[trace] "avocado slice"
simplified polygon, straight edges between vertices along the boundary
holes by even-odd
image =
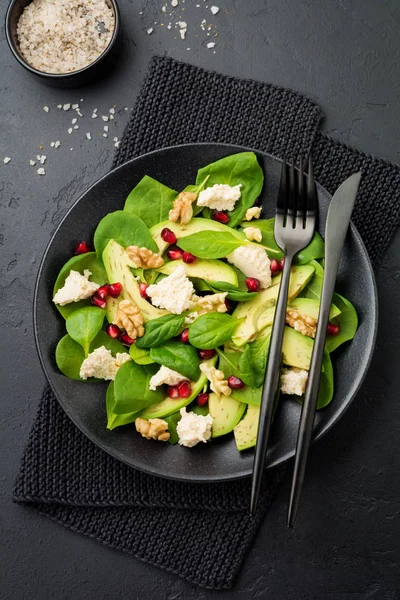
[[[286,365],[302,369],[309,370],[314,341],[312,338],[303,335],[299,332],[288,326],[286,326],[284,332],[282,350],[282,362]]]
[[[233,430],[236,444],[238,450],[241,451],[254,447],[256,443],[260,408],[256,406],[249,405],[246,413],[243,419],[237,424]]]
[[[219,260],[214,260],[198,259],[193,263],[189,264],[185,263],[181,260],[177,260],[166,263],[160,268],[157,270],[161,273],[169,275],[175,271],[178,266],[183,265],[186,271],[187,277],[199,278],[211,282],[216,281],[223,281],[237,287],[238,285],[238,280],[236,272],[227,264]]]
[[[309,316],[315,319],[318,319],[319,311],[319,306],[320,304],[318,300],[309,298],[297,298],[289,303],[287,308],[297,311],[300,315]],[[260,331],[266,327],[272,325],[275,310],[275,306],[266,309],[260,316],[257,321],[257,329]],[[330,320],[339,315],[341,312],[339,308],[332,304],[329,318]]]
[[[198,218],[193,218],[187,224],[183,225],[169,221],[170,220],[162,222],[150,228],[150,232],[158,247],[160,253],[163,254],[169,245],[169,243],[164,241],[161,237],[161,233],[162,229],[167,228],[174,232],[177,238],[181,238],[202,231],[215,231],[228,232],[236,237],[240,239],[247,240],[244,234],[226,225],[210,219]]]
[[[232,338],[233,342],[239,347],[254,339],[258,331],[258,320],[261,314],[267,309],[275,306],[279,292],[279,285],[273,285],[269,288],[262,291],[252,300],[240,303],[233,312],[232,317],[239,319],[245,319],[236,329]],[[311,279],[314,273],[314,267],[307,265],[299,265],[291,268],[288,298],[290,302],[298,295]]]
[[[182,408],[190,404],[202,390],[208,381],[206,375],[202,373],[196,382],[192,382],[192,394],[187,398],[172,399],[168,397],[163,400],[144,409],[136,415],[145,419],[156,418],[162,418],[170,415],[178,411]],[[218,357],[213,357],[204,363],[210,366],[215,366]]]
[[[134,266],[125,249],[119,243],[114,240],[110,240],[103,252],[103,261],[109,282],[120,282],[123,287],[121,294],[117,299],[107,298],[106,316],[109,322],[114,321],[119,302],[123,299],[131,300],[140,308],[145,322],[162,316],[169,313],[167,311],[158,309],[141,297],[138,284],[131,271]]]
[[[216,393],[210,393],[208,402],[209,414],[213,417],[212,434],[213,438],[221,436],[230,433],[240,420],[246,408],[246,404],[240,402],[229,396],[223,395],[219,397]]]

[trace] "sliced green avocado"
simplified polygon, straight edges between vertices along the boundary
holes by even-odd
[[[319,309],[320,304],[318,300],[309,298],[297,298],[289,303],[287,308],[297,311],[301,316],[309,316],[315,319],[318,319]],[[272,325],[275,310],[275,306],[267,309],[261,314],[257,321],[257,328],[260,332],[264,327]],[[340,314],[341,312],[339,308],[332,304],[329,318],[332,319]]]
[[[244,318],[245,320],[237,327],[232,338],[233,342],[238,346],[242,346],[250,341],[252,341],[258,331],[258,320],[261,314],[267,309],[275,306],[279,292],[279,285],[274,285],[269,288],[260,292],[257,297],[252,300],[238,304],[232,315],[235,318],[239,319]],[[314,274],[314,267],[307,265],[300,265],[291,268],[291,272],[288,297],[290,302],[294,299],[308,283]]]
[[[210,219],[198,218],[193,218],[187,224],[183,225],[169,221],[165,221],[153,226],[150,230],[150,232],[159,249],[159,250],[162,255],[170,244],[161,238],[161,231],[165,228],[172,230],[178,239],[201,231],[215,231],[228,232],[241,239],[246,239],[244,234],[226,225]]]
[[[282,351],[282,362],[286,365],[302,369],[309,370],[314,341],[312,338],[303,335],[299,332],[288,326],[286,326],[284,332]]]
[[[212,433],[212,437],[218,437],[230,433],[240,420],[246,408],[246,404],[240,402],[229,396],[222,395],[219,397],[216,393],[211,393],[208,401],[209,413],[213,418]]]
[[[180,260],[170,261],[157,270],[164,274],[169,275],[175,271],[178,266],[183,265],[186,271],[188,277],[199,278],[210,282],[217,281],[221,281],[229,283],[235,286],[238,286],[238,281],[236,273],[229,265],[219,260],[198,259],[193,263],[187,264]]]
[[[236,426],[233,430],[236,444],[238,450],[241,451],[254,447],[256,443],[260,408],[256,406],[249,405],[246,413],[244,417]]]
[[[103,252],[103,261],[109,282],[118,282],[122,284],[123,288],[121,294],[117,299],[107,298],[106,316],[109,322],[113,322],[118,305],[121,300],[126,299],[135,302],[141,311],[145,322],[162,316],[168,313],[153,306],[143,298],[141,297],[138,284],[131,271],[131,267],[134,266],[126,251],[119,243],[114,240],[110,240]]]
[[[178,411],[182,408],[190,404],[202,390],[208,381],[206,376],[202,373],[196,382],[192,382],[192,394],[187,398],[172,399],[168,397],[163,400],[144,409],[137,415],[145,419],[154,418],[162,418],[170,415]],[[218,357],[213,357],[204,363],[210,366],[215,366]]]

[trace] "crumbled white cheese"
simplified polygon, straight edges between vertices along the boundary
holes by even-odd
[[[82,363],[80,370],[80,377],[85,380],[90,377],[94,377],[98,379],[114,380],[117,372],[121,365],[130,360],[130,357],[128,353],[117,353],[115,359],[112,355],[111,351],[102,346],[90,353],[86,359]]]
[[[259,207],[253,206],[247,210],[245,215],[244,220],[249,221],[253,219],[259,219],[261,215],[261,207]]]
[[[86,132],[86,138],[89,140],[93,139],[91,137],[91,135],[89,131],[87,134]]]
[[[151,378],[149,384],[149,389],[154,391],[159,386],[166,384],[170,386],[174,386],[183,381],[187,380],[188,378],[181,374],[165,366],[161,366],[159,370]]]
[[[260,229],[256,227],[248,227],[243,229],[243,231],[249,241],[253,241],[260,242],[262,241],[262,233]]]
[[[226,257],[228,261],[240,270],[247,277],[257,278],[260,282],[262,288],[265,289],[271,286],[271,278],[270,261],[265,250],[261,247],[258,247],[254,245],[241,245]]]
[[[153,28],[149,28],[147,31],[148,36],[149,35],[153,33]]]
[[[282,370],[281,381],[281,392],[285,394],[296,395],[300,396],[304,394],[307,380],[308,376],[308,371],[297,368],[285,368]]]
[[[70,109],[71,105],[68,103],[67,103],[63,105],[63,109],[64,111],[68,111]]]
[[[207,48],[211,49],[215,47],[216,43],[214,42],[210,42],[208,43],[207,44]]]
[[[225,210],[229,211],[233,210],[236,203],[240,198],[241,194],[240,188],[241,184],[235,186],[231,186],[227,184],[215,184],[214,186],[206,188],[200,192],[197,201],[197,206],[206,206],[212,209],[221,210],[221,211]]]
[[[45,169],[42,167],[37,169],[37,174],[41,176],[45,175]]]
[[[45,106],[44,105],[43,110],[48,113],[49,111],[49,107],[47,106]]]
[[[92,274],[90,270],[84,270],[84,275],[81,275],[78,271],[71,270],[65,281],[64,286],[57,291],[53,299],[53,302],[61,306],[73,302],[77,302],[83,299],[86,299],[90,297],[96,292],[100,285],[94,282],[89,281],[89,278]]]
[[[212,416],[209,413],[207,416],[199,415],[193,412],[186,413],[186,406],[180,410],[181,418],[177,425],[176,429],[179,439],[179,444],[188,447],[192,447],[196,445],[200,442],[206,443],[210,439],[213,420]]]
[[[3,164],[8,164],[11,160],[11,158],[6,156],[3,161],[5,163]]]
[[[215,6],[211,6],[211,8],[210,9],[213,15],[216,15],[219,11],[220,10],[219,7]]]
[[[159,283],[151,285],[147,288],[147,294],[151,299],[154,306],[165,309],[174,314],[180,314],[190,308],[191,304],[191,298],[194,292],[194,287],[190,280],[187,278],[185,268],[180,264],[172,274],[161,280]]]

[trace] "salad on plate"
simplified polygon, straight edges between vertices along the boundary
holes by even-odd
[[[143,438],[191,447],[233,433],[238,450],[242,451],[255,446],[263,381],[268,354],[270,336],[283,266],[283,254],[274,239],[274,219],[264,219],[260,201],[265,176],[253,152],[241,152],[221,159],[200,169],[195,181],[179,192],[146,175],[129,194],[122,209],[108,214],[98,223],[93,240],[93,251],[87,242],[80,242],[73,257],[63,266],[54,285],[53,302],[65,320],[66,333],[57,344],[55,356],[59,370],[67,377],[83,382],[109,381],[106,396],[107,426],[110,430],[132,424]],[[324,241],[317,231],[309,246],[297,254],[291,273],[282,354],[280,393],[275,406],[275,412],[281,400],[302,402],[315,335],[323,277]],[[354,336],[357,329],[357,312],[347,299],[335,292],[331,309],[318,401],[319,410],[328,405],[335,394],[331,353]]]

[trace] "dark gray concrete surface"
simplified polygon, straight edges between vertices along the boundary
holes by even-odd
[[[0,442],[1,526],[0,597],[7,599],[100,599],[123,598],[163,600],[202,600],[215,595],[192,587],[174,577],[64,529],[38,514],[11,503],[11,490],[44,381],[36,353],[32,330],[32,295],[39,262],[52,232],[76,197],[111,167],[114,135],[121,135],[131,107],[138,93],[150,57],[158,52],[229,74],[253,78],[293,88],[317,101],[325,113],[324,129],[338,139],[395,162],[399,160],[400,38],[398,32],[400,6],[397,0],[301,0],[216,0],[212,2],[181,0],[177,14],[188,23],[187,40],[181,41],[176,31],[158,25],[176,21],[161,13],[162,0],[119,0],[125,33],[123,56],[118,68],[110,77],[89,88],[74,91],[52,89],[29,77],[9,53],[2,28],[0,59],[1,119],[0,151],[1,353],[1,399]],[[284,528],[289,482],[283,483],[256,540],[235,589],[217,594],[222,598],[295,600],[395,600],[400,598],[399,551],[400,524],[399,520],[400,382],[400,236],[398,232],[383,260],[378,276],[381,319],[377,347],[363,391],[338,425],[312,450],[298,523],[294,532]],[[81,100],[83,117],[73,135],[66,133],[74,114],[57,110],[56,104]],[[107,139],[99,135],[105,123],[90,118],[92,107],[102,114],[116,103],[118,112]],[[199,25],[204,16],[217,27],[215,54],[205,46],[206,37]],[[39,153],[47,155],[46,177],[39,177],[28,161]],[[214,18],[209,10],[213,3],[221,8]],[[51,140],[63,143],[59,149],[50,148]],[[4,155],[12,158],[8,165],[2,164]],[[84,139],[87,131],[92,132],[92,141]],[[155,31],[149,36],[145,30],[153,25]],[[44,104],[51,108],[48,114],[43,111]]]

